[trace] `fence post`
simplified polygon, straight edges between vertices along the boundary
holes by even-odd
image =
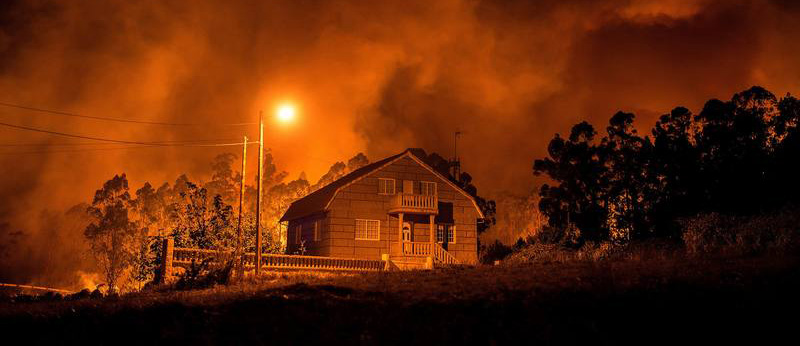
[[[173,269],[172,266],[173,258],[174,240],[171,236],[162,240],[164,241],[162,251],[162,279],[165,284],[171,278]]]
[[[381,260],[382,260],[384,265],[383,270],[386,271],[390,270],[391,266],[390,261],[390,254],[382,254],[381,256]]]

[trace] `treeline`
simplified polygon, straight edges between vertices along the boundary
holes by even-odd
[[[788,94],[780,99],[762,87],[754,87],[734,95],[728,102],[714,99],[707,101],[698,115],[683,107],[678,107],[660,117],[648,136],[640,136],[634,126],[634,113],[619,112],[612,116],[602,138],[591,124],[584,122],[574,125],[566,138],[556,135],[548,144],[548,157],[535,160],[533,167],[534,175],[546,175],[555,183],[541,186],[539,209],[548,219],[548,225],[542,232],[550,241],[578,244],[587,241],[603,241],[626,242],[631,240],[653,238],[677,238],[681,233],[680,220],[700,214],[719,213],[727,215],[745,216],[768,212],[798,201],[800,190],[800,127],[800,100]]]
[[[228,153],[217,156],[211,164],[212,172],[211,180],[204,182],[193,182],[185,175],[179,176],[173,184],[165,183],[157,188],[147,183],[135,191],[131,190],[125,173],[108,180],[96,193],[90,206],[83,206],[91,220],[83,233],[91,246],[92,252],[110,290],[113,291],[124,285],[140,285],[153,280],[158,274],[162,242],[157,240],[167,237],[174,238],[176,247],[231,250],[237,246],[237,235],[241,172],[233,168],[238,162],[236,155]],[[264,163],[262,215],[263,253],[281,253],[283,249],[279,219],[293,201],[370,162],[361,152],[346,162],[336,162],[316,184],[310,184],[303,173],[295,180],[287,180],[288,173],[278,170],[271,153],[266,151]],[[255,220],[256,196],[255,177],[245,186],[242,227],[244,251],[255,252]]]

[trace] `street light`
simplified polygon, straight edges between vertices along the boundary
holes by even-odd
[[[276,115],[278,120],[283,123],[289,123],[293,121],[296,114],[296,110],[293,104],[287,103],[283,103],[277,107],[276,111]]]
[[[255,273],[257,277],[260,273],[262,258],[261,247],[262,249],[261,218],[261,201],[262,193],[263,159],[264,137],[264,121],[263,112],[259,112],[259,154],[258,165],[257,188],[256,224],[256,231],[257,235],[256,244],[256,264]],[[296,115],[296,110],[294,105],[290,103],[281,103],[276,109],[276,117],[279,122],[284,123],[289,123],[293,122]]]

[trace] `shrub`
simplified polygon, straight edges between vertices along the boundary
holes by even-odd
[[[800,216],[797,208],[793,207],[771,213],[745,217],[725,215],[716,213],[702,214],[679,221],[683,229],[682,238],[687,252],[692,255],[698,255],[715,253],[726,254],[755,254],[767,252],[782,252],[796,248],[800,239]]]
[[[507,262],[512,263],[543,263],[558,262],[581,261],[598,261],[610,258],[623,248],[615,246],[608,242],[585,242],[581,247],[577,248],[565,246],[561,244],[533,243],[523,247],[508,257]]]
[[[234,264],[234,260],[228,260],[219,265],[213,265],[214,258],[207,258],[198,263],[194,261],[186,271],[178,280],[175,284],[175,288],[179,290],[187,290],[208,288],[217,285],[227,285],[230,281],[233,272]]]
[[[482,263],[487,264],[491,264],[495,261],[504,259],[514,251],[510,246],[508,246],[497,240],[488,246],[481,246],[480,257]]]

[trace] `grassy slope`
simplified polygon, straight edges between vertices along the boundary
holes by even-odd
[[[376,273],[341,277],[296,275],[267,277],[262,281],[195,292],[171,292],[130,295],[116,301],[92,300],[69,302],[6,303],[0,306],[0,326],[4,335],[18,333],[34,343],[71,341],[95,343],[168,343],[175,341],[224,344],[249,342],[290,344],[329,343],[401,344],[486,343],[515,344],[520,342],[571,343],[581,341],[603,344],[625,341],[647,343],[756,340],[761,344],[796,331],[800,286],[800,273],[796,257],[742,259],[625,261],[611,262],[524,265],[443,270],[431,272]]]

